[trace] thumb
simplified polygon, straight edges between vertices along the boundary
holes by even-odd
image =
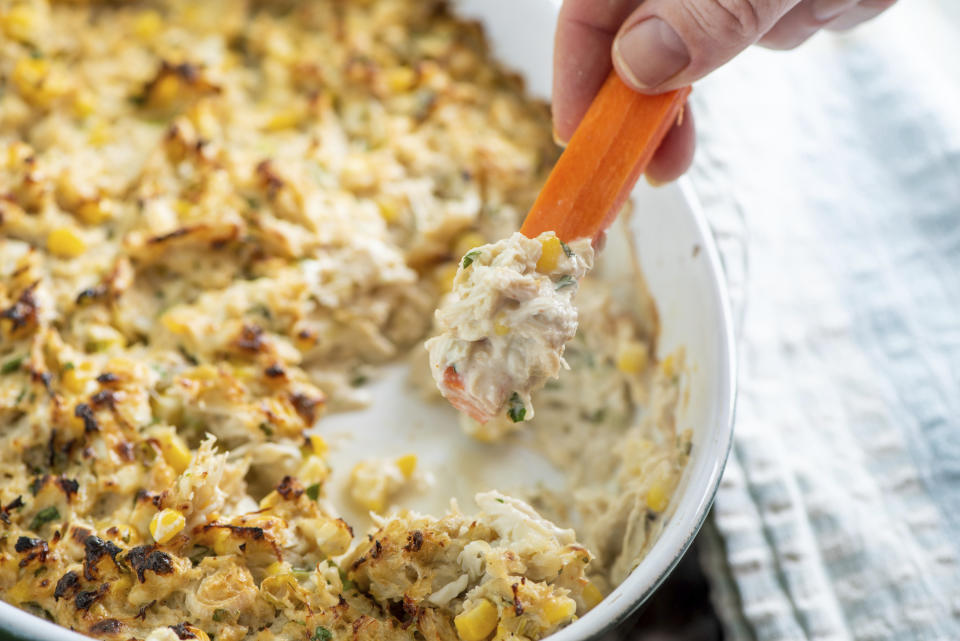
[[[622,25],[613,44],[612,57],[614,65],[624,82],[638,90],[649,93],[658,93],[687,85],[716,69],[755,42],[800,0],[646,0]]]

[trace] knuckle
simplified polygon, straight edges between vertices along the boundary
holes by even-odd
[[[861,0],[858,6],[865,8],[883,11],[891,7],[896,4],[897,0]]]
[[[761,5],[767,4],[766,0],[703,0],[687,3],[691,19],[709,39],[725,41],[735,40],[739,41],[752,39],[758,34],[764,21]]]

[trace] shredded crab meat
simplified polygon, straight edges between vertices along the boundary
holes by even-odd
[[[530,394],[558,375],[565,364],[562,351],[577,331],[577,312],[573,302],[580,282],[592,266],[594,253],[589,239],[581,239],[568,245],[559,240],[552,231],[532,239],[517,233],[499,242],[482,246],[467,252],[461,261],[452,292],[443,302],[436,315],[438,335],[426,342],[432,373],[443,395],[456,407],[483,424],[504,411],[513,422],[529,421],[535,415]]]

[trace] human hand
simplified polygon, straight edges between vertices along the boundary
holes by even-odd
[[[560,13],[555,42],[553,93],[553,117],[556,136],[563,142],[569,139],[613,65],[626,84],[643,93],[657,93],[685,86],[705,76],[754,43],[777,49],[795,48],[821,29],[847,30],[893,6],[896,0],[564,0]],[[681,176],[692,162],[694,149],[694,124],[688,109],[682,121],[668,133],[646,171],[652,182],[665,182]]]

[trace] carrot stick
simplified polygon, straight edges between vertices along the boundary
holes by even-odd
[[[597,238],[613,221],[668,131],[679,120],[690,86],[652,97],[630,90],[612,70],[552,171],[520,230],[525,235],[532,238],[546,231],[554,231],[561,240],[570,241],[586,237]]]

